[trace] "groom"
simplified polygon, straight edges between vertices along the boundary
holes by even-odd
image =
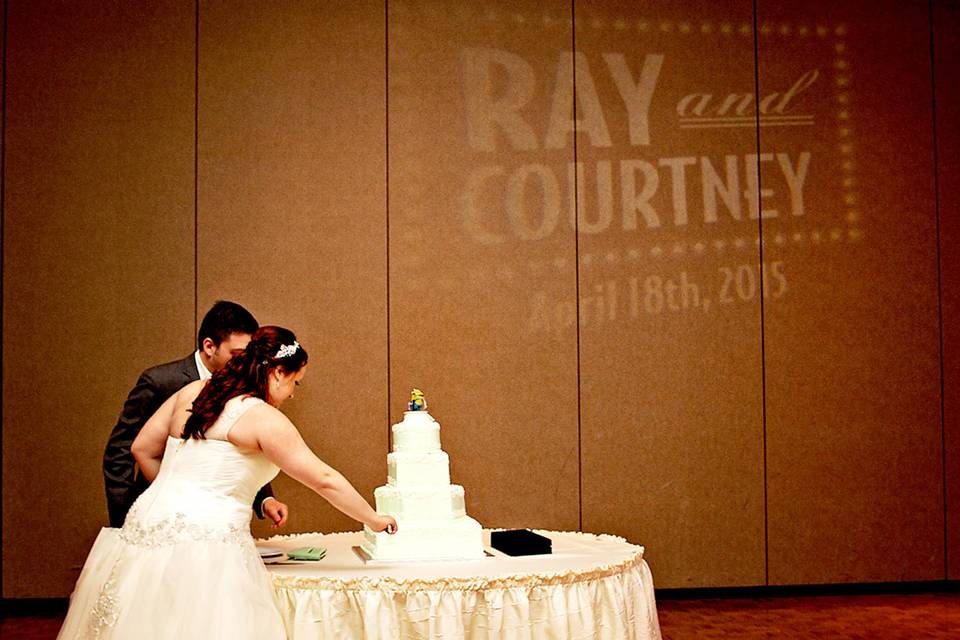
[[[131,451],[131,444],[145,423],[164,401],[185,385],[199,379],[209,379],[213,372],[223,367],[235,353],[244,350],[259,324],[248,310],[233,302],[217,301],[204,317],[198,331],[198,350],[181,360],[152,367],[143,372],[128,396],[119,419],[110,436],[104,454],[103,466],[110,527],[121,528],[127,513],[133,503],[149,484],[137,471]],[[269,483],[260,489],[252,506],[258,518],[268,517],[278,527],[286,523],[289,507],[273,497],[272,489]]]

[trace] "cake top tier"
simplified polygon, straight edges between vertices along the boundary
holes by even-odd
[[[439,423],[435,420],[431,414],[426,411],[405,411],[401,422],[394,424],[392,428],[395,434],[399,431],[426,430],[432,431],[434,430],[439,431]]]
[[[393,451],[397,452],[404,451],[431,451],[440,449],[439,425],[427,411],[405,411],[403,421],[392,426],[393,442]]]

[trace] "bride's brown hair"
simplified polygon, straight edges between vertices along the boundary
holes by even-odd
[[[270,371],[279,368],[286,373],[298,372],[307,362],[308,354],[296,341],[295,335],[287,329],[275,326],[262,326],[255,332],[246,348],[230,359],[225,367],[215,372],[194,401],[182,435],[183,439],[204,439],[206,430],[216,421],[229,399],[247,394],[267,401]]]

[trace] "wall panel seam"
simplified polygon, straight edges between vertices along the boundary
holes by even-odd
[[[764,297],[760,294],[760,348],[762,433],[764,528],[764,585],[770,585],[769,554],[769,516],[767,453],[767,416],[765,354],[765,312]],[[758,6],[757,0],[753,0],[754,75],[755,85],[755,96],[760,96],[759,65]],[[760,128],[759,101],[754,99],[757,164],[757,196],[759,200],[762,187]],[[762,215],[758,215],[759,251],[759,264],[760,292],[764,291],[764,280],[763,257],[764,251]]]
[[[579,201],[579,189],[577,164],[578,160],[577,123],[577,98],[576,67],[577,54],[576,43],[576,24],[575,11],[576,0],[571,0],[571,22],[570,26],[572,47],[572,97],[574,182],[573,199],[574,203],[575,299],[576,334],[577,407],[577,428],[578,488],[578,529],[583,531],[583,468],[582,459],[581,362],[581,329],[580,306]]]
[[[387,370],[386,389],[386,408],[387,454],[391,447],[391,421],[390,416],[391,406],[391,369],[392,365],[390,347],[391,343],[390,330],[391,326],[390,273],[390,160],[389,139],[390,131],[389,78],[390,74],[389,57],[389,0],[384,0],[384,55],[385,127],[384,137],[385,149],[385,242],[386,300],[386,366]]]
[[[7,55],[8,29],[8,2],[3,0],[3,24],[2,63],[2,88],[0,88],[0,129],[0,336],[4,336],[3,330],[4,312],[4,294],[6,274],[4,267],[5,263],[5,193],[6,119]],[[0,465],[3,459],[3,432],[6,430],[0,427]],[[0,499],[0,529],[3,524],[3,505]],[[0,402],[0,425],[3,425],[3,402]],[[0,553],[0,578],[3,574],[3,555]],[[5,402],[5,394],[0,390],[0,395]],[[0,582],[0,593],[3,593],[3,584]],[[2,358],[0,358],[0,365],[2,365]]]
[[[199,329],[198,325],[200,312],[198,295],[199,281],[199,141],[199,49],[200,13],[199,0],[195,0],[195,40],[194,127],[194,315],[194,336],[198,333]]]
[[[943,547],[944,551],[943,562],[944,580],[948,579],[949,571],[948,556],[949,552],[948,539],[947,463],[946,454],[944,382],[943,327],[942,302],[942,268],[939,172],[939,162],[937,128],[934,21],[932,0],[928,0],[929,44],[930,50],[931,108],[934,197],[934,205],[936,236],[937,294],[938,346],[939,381],[939,419],[941,454],[941,474],[943,509]]]

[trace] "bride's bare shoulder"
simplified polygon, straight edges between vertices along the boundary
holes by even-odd
[[[198,396],[200,392],[207,383],[207,380],[198,380],[190,383],[180,389],[177,393],[180,400],[192,402]]]
[[[206,383],[206,381],[199,380],[190,383],[178,390],[174,397],[175,406],[173,411],[178,412],[188,411]]]
[[[287,416],[278,409],[266,402],[261,402],[250,409],[249,414],[259,425],[269,428],[279,427],[280,428],[294,426]]]

